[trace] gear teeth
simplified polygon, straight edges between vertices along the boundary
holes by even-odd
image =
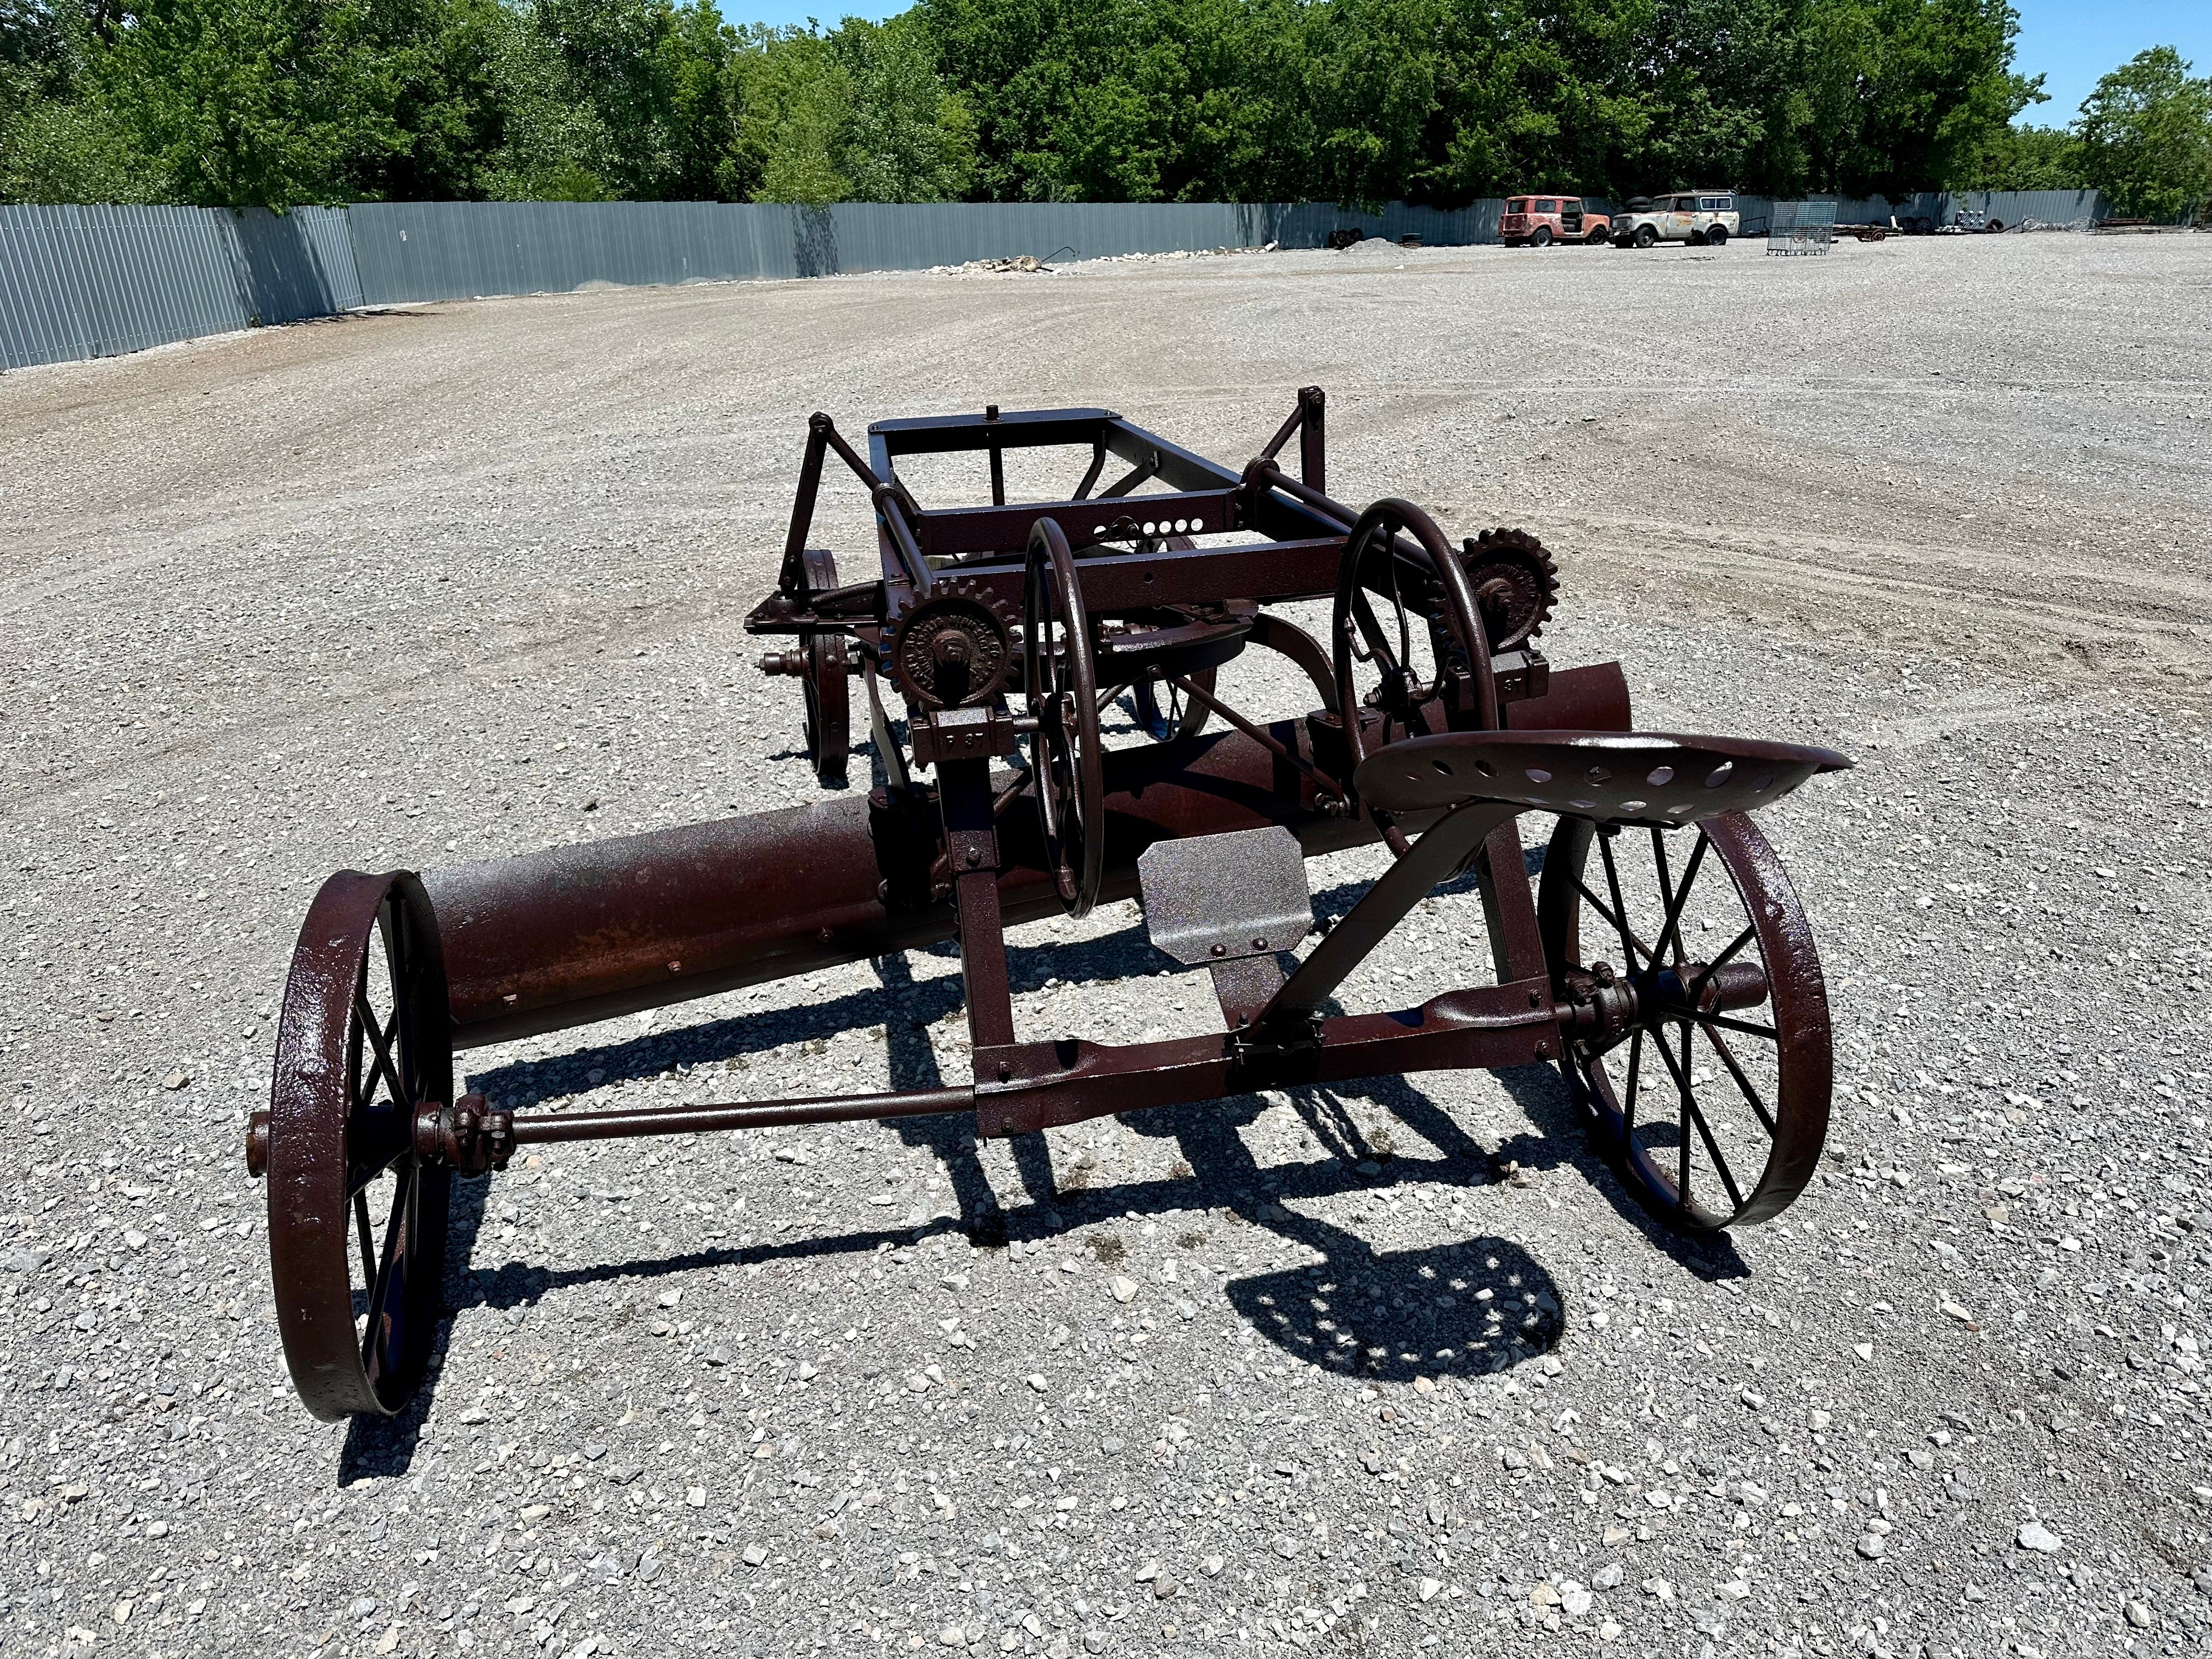
[[[1503,579],[1511,590],[1510,605],[1498,618],[1498,650],[1512,649],[1535,639],[1549,618],[1559,591],[1557,563],[1536,538],[1524,530],[1503,526],[1485,531],[1463,544],[1463,557],[1471,583],[1479,589],[1492,580]]]
[[[1018,617],[1011,606],[994,598],[991,587],[966,577],[940,578],[933,586],[930,597],[884,633],[879,644],[883,666],[905,698],[928,708],[945,706],[933,666],[909,657],[905,647],[918,624],[926,630],[937,618],[964,616],[971,626],[980,625],[978,642],[988,641],[981,676],[958,701],[965,705],[986,702],[1005,685],[1018,665],[1012,636]]]

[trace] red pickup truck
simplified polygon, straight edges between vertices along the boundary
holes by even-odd
[[[1507,246],[1543,247],[1556,240],[1599,245],[1608,240],[1611,222],[1607,215],[1586,210],[1582,198],[1569,196],[1517,196],[1508,199],[1500,222],[1501,240]]]

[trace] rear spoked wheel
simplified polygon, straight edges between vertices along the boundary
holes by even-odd
[[[1030,735],[1028,771],[1039,812],[1046,860],[1062,903],[1072,916],[1086,915],[1097,902],[1103,874],[1103,787],[1099,696],[1092,637],[1070,547],[1056,520],[1038,519],[1029,543],[1024,580],[1024,688],[1033,728]]]
[[[1645,1209],[1672,1229],[1702,1233],[1771,1218],[1797,1197],[1816,1169],[1830,1114],[1832,1069],[1831,1025],[1824,980],[1808,926],[1779,860],[1750,817],[1730,812],[1681,830],[1625,828],[1608,835],[1588,819],[1562,817],[1547,854],[1539,896],[1540,926],[1556,999],[1572,1013],[1561,1069],[1601,1153]]]
[[[308,1409],[324,1420],[400,1411],[426,1374],[440,1304],[452,1173],[446,1162],[416,1157],[417,1117],[452,1101],[453,1060],[447,982],[434,914],[419,880],[410,872],[372,876],[349,871],[330,878],[311,906],[294,956],[281,1018],[270,1109],[256,1115],[248,1142],[248,1168],[268,1179],[270,1246],[279,1332],[295,1388]]]
[[[1142,679],[1129,687],[1129,708],[1135,725],[1157,744],[1197,735],[1206,726],[1210,712],[1204,704],[1187,696],[1180,686]],[[1209,667],[1188,677],[1209,695],[1214,690],[1217,671]]]

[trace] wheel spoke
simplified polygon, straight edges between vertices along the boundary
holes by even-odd
[[[362,1257],[364,1285],[373,1289],[377,1281],[377,1267],[372,1227],[365,1187],[355,1188],[352,1196],[358,1240]]]
[[[415,1167],[407,1164],[398,1170],[392,1211],[387,1224],[382,1256],[369,1303],[369,1326],[365,1334],[364,1354],[373,1381],[389,1367],[398,1317],[394,1303],[404,1295],[410,1264],[407,1259],[416,1186]]]
[[[1644,1028],[1638,1027],[1631,1039],[1626,1103],[1623,1109],[1623,1138],[1625,1142],[1633,1130],[1638,1103],[1642,1049],[1644,1035]]]
[[[1739,954],[1756,936],[1756,923],[1747,927],[1725,950],[1706,965],[1686,989],[1684,1000],[1694,1006],[1706,985],[1716,972]]]
[[[395,1110],[404,1111],[409,1097],[389,1051],[401,1020],[401,1010],[395,1006],[389,1027],[379,1027],[364,992],[356,994],[355,1013],[374,1054],[376,1073],[392,1091],[392,1103]],[[373,1103],[365,1096],[359,1103],[364,1108]]]
[[[1774,1028],[1753,1022],[1736,1019],[1704,1011],[1692,1010],[1689,1017],[1706,1024],[1778,1042],[1778,1033]]]
[[[363,1027],[375,1024],[373,1019],[362,1019],[361,1011],[367,1005],[368,953],[364,951],[357,969],[352,1002],[354,1017],[349,1024],[347,1041],[347,1078],[349,1117],[365,1104],[362,1069],[365,1047]]]
[[[1627,913],[1610,839],[1601,832],[1598,837],[1600,850],[1613,906],[1611,919],[1620,936],[1624,953],[1624,969],[1632,975],[1636,970],[1636,948],[1642,941],[1636,940],[1627,923]],[[1598,902],[1583,884],[1583,893],[1595,906]],[[1657,967],[1657,958],[1646,951],[1653,967]],[[1598,908],[1601,915],[1606,915],[1601,905]]]
[[[1693,1095],[1688,1081],[1686,1066],[1678,1066],[1668,1046],[1666,1031],[1662,1028],[1654,1032],[1655,1045],[1679,1084],[1677,1202],[1686,1207],[1690,1199],[1691,1187],[1692,1147],[1690,1135],[1690,1117],[1695,1110]],[[1685,1049],[1687,1053],[1687,1035],[1685,1031]]]
[[[1393,658],[1381,624],[1375,613],[1364,586],[1354,592],[1353,612],[1358,632],[1368,648],[1364,655],[1360,654],[1358,641],[1352,643],[1353,654],[1360,659],[1374,661],[1385,674],[1401,665]]]
[[[1687,863],[1679,888],[1672,892],[1655,957],[1655,963],[1671,950],[1677,964],[1682,961],[1680,937],[1680,918],[1709,842],[1702,829]],[[1663,861],[1661,873],[1663,882],[1665,872]],[[1655,838],[1664,833],[1655,830]]]
[[[1694,1126],[1735,1208],[1741,1209],[1743,1201],[1741,1190],[1726,1163],[1707,1120],[1697,1104],[1689,1067],[1692,1037],[1686,1021],[1682,1027],[1683,1055],[1679,1062],[1667,1045],[1663,1033],[1655,1033],[1655,1040],[1679,1086],[1682,1109],[1679,1158],[1679,1194],[1684,1203],[1688,1201],[1691,1156],[1690,1130]]]
[[[1664,841],[1665,831],[1655,827],[1650,831],[1658,887],[1669,915],[1674,911],[1674,890]],[[1655,969],[1660,965],[1662,959],[1659,952],[1653,953],[1653,965]],[[1666,929],[1662,928],[1660,950],[1664,950],[1668,942]]]
[[[1412,659],[1412,637],[1403,599],[1401,592],[1394,544],[1399,527],[1392,526],[1385,542],[1387,567],[1389,574],[1389,598],[1394,608],[1399,639],[1399,657],[1401,665],[1409,670]]]
[[[1709,1026],[1700,1027],[1711,1042],[1771,1139],[1778,1135],[1776,1121],[1766,1108],[1754,1086],[1718,1033]]]
[[[1623,973],[1637,973],[1637,956],[1650,956],[1650,949],[1620,915],[1606,906],[1606,902],[1592,892],[1588,884],[1577,879],[1577,886],[1601,921],[1607,922],[1621,938],[1621,955],[1626,959],[1620,964]]]

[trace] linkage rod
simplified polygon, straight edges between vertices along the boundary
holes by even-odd
[[[1341,799],[1348,798],[1348,792],[1328,775],[1200,686],[1194,678],[1187,676],[1171,677],[1170,684],[1299,771],[1324,793]]]
[[[799,1124],[938,1115],[973,1110],[975,1100],[973,1087],[957,1085],[929,1091],[765,1102],[641,1109],[633,1110],[544,1115],[513,1119],[512,1133],[514,1144],[521,1145],[781,1127]]]

